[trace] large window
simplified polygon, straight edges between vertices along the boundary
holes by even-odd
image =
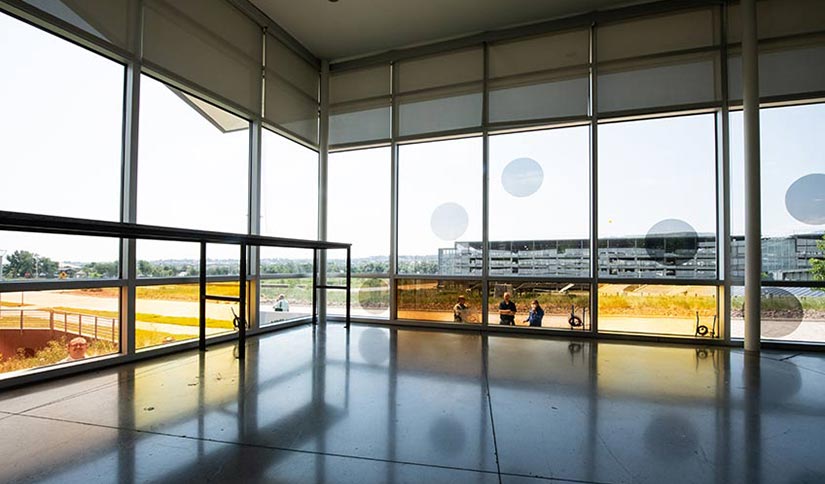
[[[318,233],[317,220],[318,196],[318,153],[284,137],[267,130],[263,130],[261,190],[261,234],[268,236],[307,239],[315,239]]]
[[[244,233],[247,227],[248,171],[248,123],[243,120],[144,75],[141,79],[140,137],[137,219],[139,223],[197,229]]]
[[[511,275],[588,276],[590,267],[589,252],[589,130],[586,126],[562,129],[492,136],[490,142],[490,273]]]
[[[762,339],[825,342],[825,318],[822,308],[825,303],[825,288],[816,286],[825,280],[825,154],[825,144],[821,135],[825,127],[825,104],[807,105],[762,109],[760,113],[761,135],[761,170],[762,278],[767,281],[796,281],[797,287],[763,287],[762,302]],[[743,118],[741,112],[733,112],[731,117],[731,270],[733,279],[740,283],[744,278],[745,249],[744,244],[744,185]],[[743,288],[733,287],[732,315],[732,338],[743,337]]]
[[[405,274],[481,274],[483,261],[481,225],[482,207],[482,138],[463,139],[405,145],[399,148],[398,255],[398,272]]]
[[[600,332],[616,332],[658,334],[677,336],[719,338],[723,333],[717,311],[717,287],[711,286],[625,284],[600,284],[598,300],[598,323]]]
[[[478,324],[482,323],[482,294],[480,281],[465,281],[405,279],[398,281],[397,290],[398,318],[423,321],[430,321]]]
[[[816,270],[825,256],[825,149],[825,142],[821,136],[825,128],[825,103],[812,105],[762,109],[760,113],[761,135],[762,271],[763,278],[769,280],[798,281],[825,280],[825,270]],[[741,112],[733,112],[731,116],[731,198],[732,276],[741,281],[744,277],[744,187],[743,120]]]
[[[49,365],[69,363],[120,352],[120,326],[119,303],[120,290],[117,286],[83,289],[47,291],[24,291],[0,293],[0,376],[24,374],[28,369]]]
[[[599,272],[602,277],[642,278],[716,279],[716,156],[714,115],[707,114],[640,121],[612,123],[599,126],[599,255]]]
[[[119,219],[119,202],[123,105],[124,67],[100,56],[10,17],[0,12],[0,65],[4,74],[0,77],[0,104],[3,113],[0,117],[0,206],[5,210],[116,221]]]

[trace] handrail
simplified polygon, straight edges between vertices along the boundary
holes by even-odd
[[[201,242],[225,244],[245,244],[253,246],[263,246],[317,249],[345,249],[352,247],[350,243],[333,242],[312,240],[274,237],[169,227],[128,223],[81,219],[76,218],[4,211],[0,211],[0,229],[33,232],[91,236],[177,241]]]
[[[283,247],[309,249],[313,249],[313,292],[312,296],[313,306],[312,323],[316,325],[317,317],[316,290],[330,288],[318,285],[318,270],[319,250],[334,249],[343,249],[347,251],[346,278],[346,286],[333,288],[346,290],[346,329],[350,328],[351,258],[351,243],[346,243],[274,237],[137,224],[94,220],[6,211],[0,211],[0,230],[62,234],[71,235],[192,242],[200,243],[200,261],[199,348],[204,352],[206,348],[206,299],[215,297],[206,294],[206,243],[232,244],[240,245],[239,296],[239,322],[238,326],[239,344],[238,359],[245,359],[246,321],[247,246]]]

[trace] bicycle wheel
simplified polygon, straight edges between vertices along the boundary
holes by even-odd
[[[571,316],[568,320],[568,324],[572,327],[581,327],[582,325],[582,321],[579,317],[575,315],[571,315]]]

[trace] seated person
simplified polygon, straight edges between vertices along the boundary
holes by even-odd
[[[544,311],[539,304],[538,300],[533,300],[531,304],[531,308],[529,312],[528,318],[523,321],[528,322],[530,327],[541,327],[544,314]]]
[[[285,294],[280,294],[277,299],[275,304],[273,307],[276,312],[289,312],[289,303],[285,298]]]
[[[469,322],[470,311],[468,306],[464,303],[466,302],[465,296],[461,295],[457,298],[457,303],[454,307],[454,322]]]
[[[503,299],[499,305],[500,321],[500,325],[515,325],[515,315],[517,311],[515,303],[510,300],[511,296],[509,292],[505,292],[503,295]]]
[[[88,341],[83,337],[79,336],[70,340],[67,345],[68,356],[59,362],[60,363],[76,361],[85,359],[88,346]]]

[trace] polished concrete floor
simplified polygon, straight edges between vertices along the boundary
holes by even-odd
[[[445,332],[354,326],[348,334],[340,325],[316,330],[305,326],[250,339],[246,363],[239,364],[233,343],[214,347],[204,354],[194,351],[0,393],[0,482],[169,482],[488,483],[576,482],[581,483],[825,483],[825,354],[764,352],[755,359],[738,350],[491,336],[468,332]]]

